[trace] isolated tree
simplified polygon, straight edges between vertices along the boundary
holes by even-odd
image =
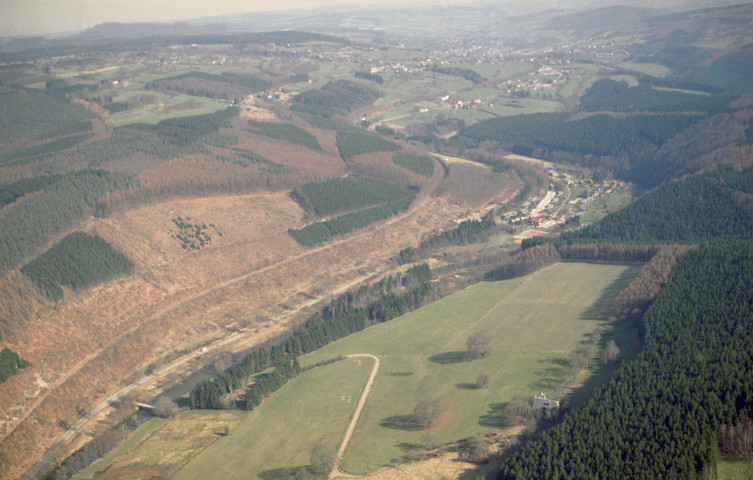
[[[489,445],[483,434],[477,434],[469,439],[463,446],[463,452],[467,458],[471,460],[480,461],[488,456]]]
[[[154,403],[154,407],[153,414],[160,417],[166,418],[170,418],[176,414],[178,410],[177,406],[175,402],[169,398],[164,396],[159,396]]]
[[[413,412],[417,424],[423,429],[429,429],[434,426],[445,410],[445,404],[444,399],[438,396],[434,396],[430,397],[422,398],[417,404]]]
[[[328,476],[334,467],[335,465],[337,454],[333,447],[323,438],[320,438],[312,447],[310,453],[311,470],[316,475],[321,477]]]
[[[491,339],[491,333],[487,330],[481,330],[470,335],[467,340],[466,345],[469,353],[477,358],[483,358],[490,354],[492,350]]]
[[[602,351],[601,354],[601,358],[604,363],[613,363],[617,361],[619,356],[620,350],[616,344],[614,340],[610,340]]]
[[[487,372],[480,372],[476,380],[476,387],[479,388],[484,388],[488,385],[491,380],[491,374]]]
[[[426,448],[430,450],[436,446],[437,440],[437,436],[436,432],[428,431],[422,433],[421,439]]]

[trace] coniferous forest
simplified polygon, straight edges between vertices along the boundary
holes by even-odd
[[[502,464],[500,479],[570,478],[574,479],[603,478],[691,478],[714,471],[719,432],[724,426],[740,424],[753,413],[753,358],[750,346],[753,342],[753,251],[750,214],[735,202],[736,194],[751,192],[753,169],[742,172],[726,170],[691,178],[659,188],[625,209],[583,229],[564,233],[552,242],[564,252],[599,246],[605,242],[643,244],[668,243],[694,243],[702,246],[682,256],[641,321],[643,346],[638,358],[626,364],[581,410],[566,413],[560,424],[540,434]]]
[[[627,364],[580,410],[565,415],[561,423],[535,438],[503,464],[499,479],[569,478],[574,479],[604,478],[617,479],[687,479],[714,468],[718,429],[723,425],[734,425],[753,413],[753,361],[750,346],[753,342],[753,248],[750,242],[740,241],[705,247],[686,255],[679,263],[643,319],[644,345],[637,359]]]
[[[21,272],[31,279],[46,295],[54,300],[60,300],[63,296],[62,285],[74,289],[84,289],[119,275],[133,273],[134,265],[128,258],[115,250],[101,237],[80,232],[73,232],[65,237],[46,252],[22,267]]]
[[[16,374],[19,370],[29,365],[29,362],[19,357],[19,355],[6,347],[0,351],[0,383],[4,382],[11,376]]]

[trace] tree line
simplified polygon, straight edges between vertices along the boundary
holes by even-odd
[[[350,291],[334,299],[320,312],[311,317],[288,337],[279,339],[277,343],[259,346],[246,355],[238,365],[231,366],[210,380],[199,382],[190,393],[190,408],[215,409],[227,407],[224,396],[249,384],[255,375],[271,367],[275,367],[271,373],[257,378],[246,392],[247,409],[257,405],[268,395],[301,371],[296,357],[316,350],[336,340],[361,330],[372,324],[384,322],[420,307],[432,298],[433,289],[430,284],[431,272],[427,264],[420,264],[409,269],[404,273],[387,277],[371,285],[365,285],[354,291]]]
[[[732,238],[751,238],[753,234],[753,220],[747,211],[737,203],[731,194],[732,189],[749,193],[753,188],[753,168],[742,172],[726,171],[696,176],[665,185],[651,192],[624,209],[609,215],[598,222],[575,231],[563,232],[558,238],[550,239],[539,237],[524,240],[521,245],[522,250],[538,244],[550,242],[558,246],[567,245],[571,248],[583,248],[574,245],[600,243],[649,245],[678,243],[695,244]],[[587,247],[591,249],[600,247]]]
[[[324,182],[308,183],[295,188],[292,192],[292,196],[306,212],[320,217],[348,211],[358,210],[373,205],[385,203],[414,195],[410,189],[371,178],[363,177],[348,176],[348,177],[331,179]]]
[[[667,90],[656,90],[648,81],[642,81],[638,86],[628,87],[626,82],[604,78],[595,82],[580,99],[580,109],[588,111],[603,111],[607,110],[616,111],[646,110],[653,111],[703,111],[711,113],[718,113],[729,112],[734,109],[729,104],[738,97],[733,96],[703,95]]]
[[[342,157],[346,161],[358,155],[377,152],[386,152],[400,150],[401,146],[371,134],[347,132],[338,132],[336,136],[337,147]]]
[[[307,91],[296,95],[293,99],[295,103],[291,106],[291,110],[329,118],[337,114],[343,115],[360,106],[367,105],[380,97],[377,91],[355,83],[344,80],[339,80],[325,85],[320,89]]]
[[[407,247],[398,253],[397,260],[400,265],[410,263],[422,257],[435,248],[446,245],[459,245],[478,242],[482,240],[487,232],[496,225],[494,217],[494,213],[490,211],[478,220],[464,220],[459,223],[457,227],[432,236],[421,242],[417,248]]]
[[[292,124],[265,122],[249,120],[249,125],[253,131],[269,137],[297,144],[313,150],[321,151],[322,149],[316,138],[310,133]]]

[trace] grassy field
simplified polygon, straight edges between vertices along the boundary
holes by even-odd
[[[383,364],[343,463],[343,470],[354,474],[395,463],[409,457],[414,450],[423,448],[422,432],[411,421],[412,411],[418,400],[426,396],[441,395],[449,407],[434,432],[439,443],[480,432],[503,431],[502,412],[506,403],[517,393],[529,395],[542,391],[551,395],[560,382],[560,370],[577,344],[605,321],[607,314],[603,309],[603,294],[613,295],[637,273],[638,268],[612,265],[560,264],[526,278],[479,284],[398,319],[369,329],[341,340],[303,359],[304,364],[339,354],[370,353],[383,356]],[[494,339],[494,352],[485,359],[470,359],[465,353],[465,342],[470,333],[487,329]],[[475,389],[474,382],[480,372],[492,372],[492,380],[486,389]],[[636,345],[634,340],[618,338],[616,343]],[[623,331],[625,337],[635,337],[635,332]]]
[[[322,437],[337,450],[374,362],[353,358],[305,372],[254,411],[246,414],[240,424],[226,437],[220,438],[174,475],[175,479],[237,478],[266,480],[280,478],[292,478],[296,469],[309,465],[309,452],[312,445]]]
[[[671,69],[663,65],[654,63],[641,63],[625,62],[618,65],[618,67],[654,76],[655,77],[664,78],[671,73]]]
[[[179,95],[169,100],[167,104],[150,105],[118,113],[111,116],[114,126],[120,126],[135,123],[140,123],[157,124],[160,120],[213,113],[228,107],[228,103],[213,99],[202,97],[197,97],[186,95]],[[169,109],[170,106],[189,101],[190,99],[202,105],[202,108],[171,112]]]
[[[505,405],[517,392],[529,395],[542,391],[553,397],[560,382],[560,372],[576,345],[607,320],[609,300],[637,274],[639,266],[562,263],[524,278],[495,282],[483,282],[399,318],[352,335],[301,359],[303,366],[342,354],[370,353],[382,356],[382,366],[342,464],[343,471],[358,473],[403,461],[425,444],[424,434],[412,419],[412,410],[419,399],[433,394],[443,397],[448,408],[432,432],[439,443],[482,432],[507,431],[501,417]],[[373,363],[363,359],[350,359],[305,372],[252,412],[186,412],[169,421],[154,419],[141,426],[118,450],[80,474],[77,478],[142,478],[158,475],[179,479],[208,478],[245,478],[266,480],[293,477],[298,469],[308,466],[310,447],[321,437],[337,449]],[[488,330],[494,341],[494,353],[483,359],[470,358],[465,354],[467,336],[479,330]],[[617,340],[627,358],[634,355],[639,347],[635,331],[618,325],[611,337]],[[493,378],[485,389],[474,387],[479,372],[490,372]],[[582,377],[577,380],[593,388],[604,376]],[[576,390],[569,404],[581,403],[589,392]]]
[[[717,463],[717,480],[753,480],[753,460],[746,461],[744,460],[722,460]]]
[[[581,218],[581,224],[586,225],[592,223],[601,218],[610,212],[615,211],[628,205],[632,199],[631,193],[627,188],[620,191],[598,197],[593,200],[587,207]]]

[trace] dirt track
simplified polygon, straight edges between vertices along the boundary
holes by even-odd
[[[333,478],[341,476],[348,476],[339,472],[339,466],[345,451],[351,438],[361,414],[372,387],[382,361],[376,356],[368,354],[355,354],[346,356],[350,358],[366,357],[374,360],[374,366],[362,393],[358,404],[342,442],[338,451],[334,467],[328,478]]]

